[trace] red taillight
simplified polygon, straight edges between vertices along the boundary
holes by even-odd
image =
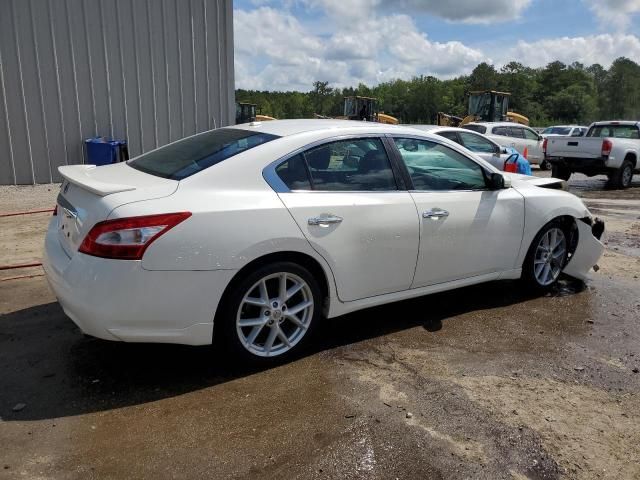
[[[546,137],[543,142],[542,148],[543,150],[543,152],[546,156],[547,150],[548,140]]]
[[[53,210],[52,216],[57,216],[58,209],[58,205],[56,204]]]
[[[173,213],[124,218],[104,221],[98,223],[92,228],[83,241],[79,249],[81,253],[99,257],[115,259],[136,260],[141,259],[145,251],[153,241],[192,215],[190,212]]]
[[[612,142],[610,140],[606,139],[604,139],[602,145],[602,150],[601,152],[602,156],[609,156],[612,150],[613,146]]]

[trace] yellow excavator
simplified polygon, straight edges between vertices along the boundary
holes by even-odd
[[[236,102],[236,124],[248,123],[255,121],[268,121],[275,120],[275,118],[270,116],[259,114],[256,113],[257,105],[252,103],[244,102]]]
[[[493,122],[508,121],[522,124],[528,126],[530,122],[528,118],[518,113],[509,111],[509,103],[510,93],[489,90],[485,91],[472,91],[469,95],[469,104],[468,115],[463,118],[441,112],[438,113],[438,125],[456,127],[465,125],[472,122]]]
[[[390,115],[378,111],[377,102],[378,102],[376,98],[360,96],[350,96],[344,98],[343,109],[343,116],[336,117],[340,119],[369,121],[387,124],[397,124],[399,123],[398,119]]]

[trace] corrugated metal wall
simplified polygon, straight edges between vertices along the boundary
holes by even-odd
[[[190,134],[233,123],[235,113],[234,102],[232,0],[0,0],[0,184],[26,184],[59,181],[57,166],[83,162],[83,140],[96,135],[127,139],[131,157]]]

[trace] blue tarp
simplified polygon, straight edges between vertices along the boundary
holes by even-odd
[[[525,175],[532,175],[532,172],[530,164],[526,158],[518,152],[515,148],[511,147],[507,147],[506,150],[510,155],[505,163],[516,163],[517,173]]]

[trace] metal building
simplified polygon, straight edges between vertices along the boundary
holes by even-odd
[[[0,184],[28,184],[60,181],[57,166],[83,162],[83,140],[97,136],[127,139],[131,157],[191,134],[232,123],[235,114],[234,93],[232,0],[0,0]]]

